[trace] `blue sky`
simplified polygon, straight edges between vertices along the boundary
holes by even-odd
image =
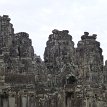
[[[73,38],[73,40],[75,43],[75,48],[78,41],[79,41],[81,36],[84,32],[85,31],[87,31],[91,34],[89,35],[96,34],[97,34],[97,42],[98,40],[101,44],[101,47],[103,50],[104,59],[106,60],[107,58],[107,41],[106,43],[107,35],[107,0],[0,0],[0,14],[1,16],[6,14],[7,16],[8,14],[11,19],[11,23],[13,23],[15,31],[15,33],[20,32],[25,32],[29,33],[30,37],[32,40],[34,48],[36,54],[41,56],[42,59],[47,40],[49,35],[53,29],[65,30],[65,29],[69,30]]]

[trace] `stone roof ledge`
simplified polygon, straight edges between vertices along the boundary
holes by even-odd
[[[53,35],[54,34],[58,34],[63,33],[64,34],[68,34],[70,32],[68,30],[64,30],[60,31],[56,29],[52,30]]]
[[[89,36],[89,32],[84,32],[84,36],[83,34],[81,37],[82,40],[87,39],[92,39],[96,40],[97,36],[97,34],[93,34],[92,36]]]

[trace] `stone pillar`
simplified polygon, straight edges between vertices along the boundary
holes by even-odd
[[[88,104],[89,106],[88,102],[89,102],[87,97],[85,101],[86,103],[86,107],[89,107]]]
[[[35,107],[35,103],[34,96],[30,96],[29,101],[29,107]]]
[[[29,96],[27,94],[27,107],[29,107]]]
[[[10,96],[9,99],[9,107],[15,107],[15,97]]]
[[[71,107],[71,98],[68,98],[67,101],[67,107]]]
[[[9,99],[5,98],[3,100],[3,107],[8,107],[8,100]]]
[[[22,96],[22,107],[27,107],[27,97],[26,96]]]

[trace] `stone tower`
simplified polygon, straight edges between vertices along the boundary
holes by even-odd
[[[15,83],[17,85],[19,83],[23,84],[26,83],[26,84],[31,82],[31,84],[33,80],[34,82],[34,74],[33,74],[35,71],[33,67],[34,55],[34,51],[32,46],[32,42],[30,38],[29,40],[29,36],[28,34],[24,32],[20,32],[15,34],[14,33],[13,25],[10,22],[10,18],[6,15],[2,15],[4,16],[0,16],[0,85],[1,83],[0,88],[5,82],[5,86],[7,84],[11,85]],[[29,78],[30,79],[26,79],[28,76]],[[24,79],[25,77],[25,80]]]
[[[5,75],[6,64],[4,60],[5,56],[8,55],[9,55],[9,47],[11,46],[14,34],[14,31],[13,26],[10,22],[10,18],[6,15],[3,15],[3,17],[0,16],[0,82],[2,86],[3,86],[3,85],[5,81],[5,77],[4,73]]]
[[[12,44],[12,40],[14,35],[14,31],[13,26],[10,22],[10,18],[6,15],[2,16],[4,17],[0,17],[0,49],[2,47],[3,48],[8,47]]]
[[[86,81],[92,83],[92,82],[96,84],[101,83],[102,83],[103,66],[103,62],[102,49],[100,47],[100,43],[97,41],[96,40],[97,35],[95,34],[94,34],[91,36],[90,37],[88,32],[84,32],[84,34],[85,35],[81,36],[81,41],[78,42],[76,50],[76,56],[78,68],[79,78],[85,81],[86,83]]]
[[[62,80],[63,82],[65,77],[67,74],[74,74],[74,63],[75,55],[74,42],[72,40],[72,36],[68,34],[70,32],[67,30],[60,31],[56,30],[53,30],[52,33],[54,34],[49,35],[49,40],[47,41],[47,45],[45,49],[44,57],[44,61],[47,67],[49,75],[50,73],[51,75],[52,84],[57,84],[57,83],[61,84]]]

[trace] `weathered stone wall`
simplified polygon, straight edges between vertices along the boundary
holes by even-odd
[[[72,36],[70,35],[68,30],[58,31],[60,30],[53,30],[51,35],[49,35],[49,38],[46,44],[44,55],[44,61],[42,61],[40,57],[35,54],[33,48],[31,39],[29,39],[29,35],[25,32],[14,33],[13,25],[10,22],[10,18],[6,15],[0,17],[0,107],[107,107],[107,62],[104,67],[103,63],[103,59],[102,50],[100,47],[100,43],[96,40],[97,35],[94,34],[90,37],[88,32],[85,32],[83,36],[81,36],[81,40],[77,43],[77,48],[74,48],[74,43],[72,40]]]

